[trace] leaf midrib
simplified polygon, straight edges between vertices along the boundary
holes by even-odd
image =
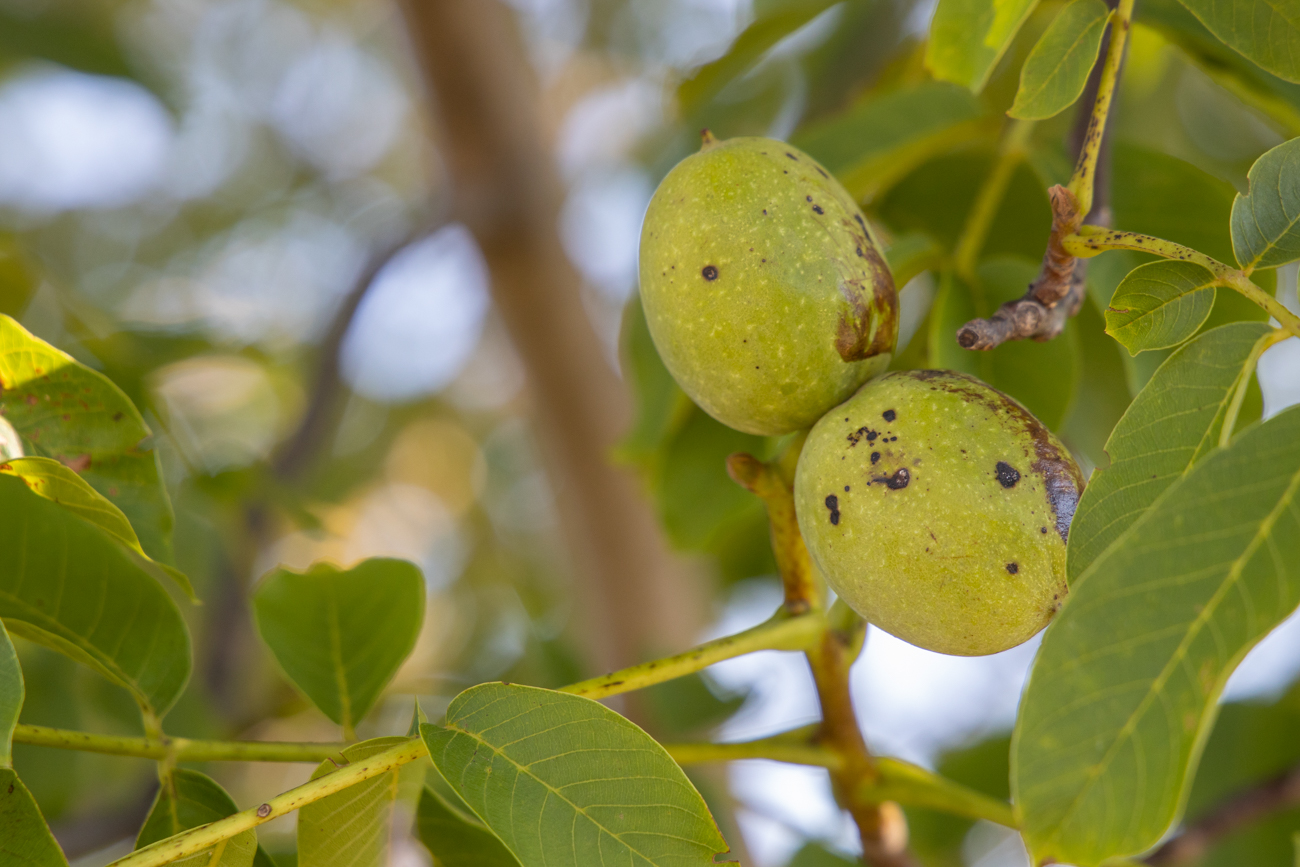
[[[1300,469],[1292,477],[1276,505],[1261,522],[1259,528],[1241,554],[1233,560],[1224,582],[1189,626],[1186,636],[1157,677],[1139,705],[1130,715],[1102,759],[1089,770],[1087,780],[1058,822],[1048,842],[1057,842],[1065,825],[1080,807],[1083,800],[1103,774],[1122,744],[1127,742],[1140,719],[1161,691],[1176,666],[1182,663],[1192,641],[1200,632],[1227,593],[1237,585],[1245,565],[1267,538],[1271,536],[1272,527],[1285,509],[1289,507],[1300,485]],[[1101,560],[1095,560],[1086,571],[1092,572]],[[1143,522],[1138,522],[1133,529],[1139,527]]]
[[[500,756],[514,766],[518,775],[526,775],[573,809],[575,813],[584,817],[604,833],[627,848],[627,850],[653,866],[656,862],[628,843],[619,835],[606,827],[576,804],[567,798],[557,789],[528,770],[528,766],[522,765],[507,754],[474,733],[448,722],[445,727],[449,730],[469,737],[486,748],[494,755]],[[687,841],[705,848],[694,841]],[[512,796],[511,809],[513,815],[513,800]]]
[[[353,725],[349,685],[343,658],[341,628],[338,616],[338,604],[335,584],[327,580],[325,592],[329,638],[330,655],[334,670],[336,686],[339,694],[341,724],[346,731],[350,731]]]

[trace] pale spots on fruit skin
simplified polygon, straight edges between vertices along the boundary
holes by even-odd
[[[1068,593],[1064,577],[1065,538],[1051,531],[1082,491],[1082,479],[1064,447],[1018,404],[974,379],[949,372],[909,371],[882,375],[815,425],[804,446],[795,480],[796,512],[811,555],[836,592],[873,624],[919,646],[946,653],[976,655],[995,652],[1025,641],[1045,625]],[[853,487],[837,501],[838,524],[829,524],[819,496],[846,484]],[[876,451],[850,447],[845,438],[865,426],[879,432]],[[1017,479],[1007,487],[997,475],[999,461],[1016,471]],[[910,470],[907,486],[887,485],[901,470]]]
[[[738,139],[721,142],[683,162],[666,177],[647,211],[641,246],[641,298],[654,342],[670,371],[693,400],[725,424],[750,433],[777,434],[807,427],[866,380],[883,371],[891,358],[897,330],[897,301],[890,277],[854,252],[859,246],[883,264],[875,239],[852,199],[807,156],[788,146],[765,139]],[[706,281],[701,274],[706,266],[717,268],[718,278]],[[859,356],[845,361],[844,345]],[[855,323],[844,340],[845,320]]]

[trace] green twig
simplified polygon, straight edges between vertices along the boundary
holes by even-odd
[[[824,630],[825,620],[819,612],[812,611],[802,614],[792,615],[783,610],[767,621],[743,632],[708,642],[684,653],[634,666],[596,678],[563,687],[559,691],[595,699],[641,689],[700,671],[718,662],[761,650],[801,651],[815,644]]]
[[[843,765],[842,757],[834,751],[808,742],[796,742],[778,737],[739,743],[696,743],[664,744],[665,749],[679,765],[726,762],[748,759],[765,759],[794,764],[824,767],[830,769],[838,769]]]
[[[109,867],[157,867],[198,853],[259,825],[354,785],[426,756],[427,751],[423,741],[417,738],[404,742],[364,760],[347,765],[286,792],[256,807],[214,822],[185,831],[132,853],[112,863]]]
[[[1087,215],[1091,212],[1095,176],[1109,111],[1116,89],[1132,18],[1134,0],[1121,0],[1110,16],[1111,35],[1093,109],[1076,166],[1068,186],[1077,201],[1079,215]]]
[[[1086,225],[1075,233],[1062,239],[1064,248],[1078,258],[1089,258],[1107,250],[1130,250],[1152,254],[1168,259],[1193,262],[1209,270],[1221,285],[1234,289],[1260,307],[1294,335],[1300,336],[1300,317],[1290,311],[1279,301],[1251,282],[1247,272],[1234,268],[1189,247],[1151,236]]]
[[[71,750],[153,759],[191,762],[224,761],[299,762],[317,763],[329,758],[338,759],[345,744],[292,742],[265,742],[194,740],[175,737],[154,738],[108,736],[20,723],[14,730],[13,741],[17,743]]]
[[[1011,805],[907,762],[888,758],[877,758],[876,763],[877,781],[865,783],[859,789],[859,798],[874,802],[893,801],[910,806],[928,808],[973,819],[983,819],[1012,828],[1019,827]]]

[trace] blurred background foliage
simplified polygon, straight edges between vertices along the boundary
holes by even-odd
[[[275,567],[393,555],[420,566],[429,594],[424,631],[389,693],[358,727],[362,737],[404,732],[415,695],[433,716],[464,686],[496,678],[551,687],[765,617],[778,596],[762,506],[725,477],[724,458],[736,450],[768,456],[779,444],[726,429],[689,403],[658,360],[634,294],[640,216],[660,176],[697,145],[699,133],[787,137],[836,172],[884,233],[895,272],[907,276],[897,366],[965,369],[1016,396],[1059,432],[1087,469],[1106,463],[1103,445],[1115,422],[1167,352],[1130,356],[1103,332],[1102,313],[1118,280],[1144,257],[1112,252],[1089,268],[1089,301],[1061,339],[971,355],[951,340],[957,325],[1021,293],[1042,253],[1051,219],[1045,189],[1068,178],[1073,110],[1034,125],[984,243],[965,270],[949,267],[976,195],[997,157],[1024,58],[1063,3],[1039,3],[980,94],[932,79],[922,62],[932,3],[916,0],[510,0],[506,21],[525,56],[539,136],[532,145],[560,185],[540,232],[558,239],[569,261],[557,280],[537,282],[541,305],[577,304],[597,363],[568,387],[600,394],[598,377],[620,377],[615,438],[580,443],[595,462],[615,461],[663,529],[638,543],[671,551],[661,572],[588,578],[564,498],[583,489],[537,422],[554,400],[537,360],[577,352],[571,341],[545,333],[530,354],[498,284],[497,265],[453,207],[455,138],[419,58],[434,50],[417,8],[376,0],[0,0],[0,309],[124,388],[153,430],[175,511],[174,565],[189,576],[203,604],[183,604],[195,641],[195,676],[166,725],[183,736],[334,740],[338,731],[286,683],[253,633],[247,602],[257,579]],[[1232,262],[1226,215],[1256,156],[1300,131],[1300,86],[1273,77],[1214,40],[1177,0],[1141,0],[1113,123],[1110,214],[1114,226],[1169,238]],[[1007,736],[1032,645],[986,661],[937,658],[874,632],[854,679],[871,743],[1005,798]],[[854,842],[820,771],[752,763],[698,778],[745,863],[810,867],[843,863]],[[136,760],[16,746],[15,763],[75,865],[104,864],[128,847],[155,788],[153,768]],[[816,711],[803,662],[766,655],[652,691],[626,710],[660,737],[758,735],[812,719]],[[1295,760],[1297,633],[1292,627],[1244,666],[1207,751],[1189,811],[1193,817],[1227,792],[1278,773]],[[127,694],[53,653],[19,641],[28,690],[23,722],[113,733],[138,733],[138,714]],[[1023,863],[1019,842],[1002,830],[918,811],[909,815],[916,851],[931,865]],[[1225,840],[1206,864],[1288,864],[1295,811]],[[1292,340],[1268,354],[1242,424],[1295,400],[1298,363]],[[242,806],[305,779],[310,767],[207,766]],[[655,575],[674,575],[661,608],[616,601]],[[1222,292],[1207,326],[1263,315],[1233,293]],[[290,865],[291,825],[279,820],[262,839]],[[1293,267],[1265,287],[1295,305]],[[393,855],[403,866],[429,862],[409,840]],[[600,645],[594,626],[633,639]]]

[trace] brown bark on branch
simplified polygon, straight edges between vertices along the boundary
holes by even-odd
[[[1191,824],[1180,834],[1169,840],[1146,859],[1145,863],[1162,867],[1172,867],[1195,864],[1219,840],[1270,815],[1300,803],[1300,765],[1258,786],[1239,793],[1227,799],[1210,812]]]
[[[957,341],[964,349],[989,350],[1009,340],[1022,339],[1049,340],[1059,335],[1068,319],[1078,311],[1084,297],[1082,269],[1076,267],[1078,260],[1064,249],[1061,242],[1064,237],[1077,231],[1082,222],[1074,197],[1065,187],[1057,185],[1048,190],[1053,212],[1053,222],[1040,273],[1022,298],[1005,303],[990,318],[971,320],[958,331]]]
[[[658,526],[632,475],[609,464],[608,451],[626,429],[631,416],[628,395],[611,368],[580,298],[581,281],[559,242],[558,219],[565,192],[540,116],[540,92],[512,11],[498,0],[406,0],[402,8],[431,99],[439,154],[451,186],[450,216],[469,227],[483,253],[490,273],[492,297],[526,369],[532,410],[559,505],[561,525],[576,565],[578,609],[590,664],[609,671],[640,660],[655,649],[693,644],[706,609],[698,581],[667,553]]]

